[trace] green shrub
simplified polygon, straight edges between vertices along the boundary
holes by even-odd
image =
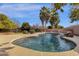
[[[36,27],[35,32],[41,32],[41,31],[38,27],[37,29]]]
[[[12,19],[8,19],[10,18],[3,14],[0,14],[0,29],[8,29],[6,30],[5,31],[18,28],[18,26],[12,21],[10,20]]]
[[[58,25],[58,29],[63,29],[64,27],[60,25]]]
[[[48,26],[48,29],[52,29],[52,26]]]
[[[21,32],[24,34],[28,34],[28,31],[25,30]]]
[[[29,31],[30,30],[30,26],[28,22],[24,22],[21,27],[22,30],[26,30]]]
[[[36,32],[35,31],[35,29],[34,31],[33,29],[29,31],[31,34]]]

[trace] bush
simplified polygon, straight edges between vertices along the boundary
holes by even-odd
[[[0,29],[4,29],[5,32],[9,31],[9,30],[18,28],[18,26],[12,21],[10,20],[12,19],[8,19],[10,18],[3,14],[0,14]]]
[[[36,32],[35,31],[35,29],[34,31],[33,29],[29,31],[31,34]]]
[[[25,30],[21,32],[24,34],[27,34],[29,32]]]
[[[52,26],[48,26],[48,29],[52,29]]]
[[[30,30],[30,26],[29,23],[25,22],[24,22],[21,27],[21,30],[25,30],[29,31]]]
[[[60,25],[58,27],[59,29],[63,29],[64,27]]]
[[[36,27],[35,32],[41,32],[41,31],[38,27],[37,29]]]

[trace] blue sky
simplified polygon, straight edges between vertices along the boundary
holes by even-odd
[[[34,25],[38,24],[41,25],[41,20],[40,22],[39,14],[41,7],[45,6],[49,8],[53,7],[50,5],[52,4],[46,3],[34,3],[36,4],[32,3],[25,3],[27,4],[23,3],[24,4],[20,3],[19,4],[17,3],[18,4],[12,3],[7,4],[3,3],[5,4],[0,4],[0,13],[7,15],[7,16],[13,20],[15,20],[16,22],[16,20],[21,24],[24,22],[29,22],[30,25],[36,24]],[[63,6],[64,11],[62,14],[59,10],[60,19],[60,23],[59,24],[65,27],[67,27],[71,25],[74,25],[76,23],[70,23],[70,20],[68,16],[70,12],[71,7],[72,6],[68,5],[64,7]],[[48,24],[49,26],[49,23]]]

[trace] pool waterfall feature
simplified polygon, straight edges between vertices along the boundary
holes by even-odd
[[[44,33],[42,34],[41,34],[37,36],[26,37],[24,38],[18,39],[12,42],[14,45],[18,45],[22,47],[27,48],[38,51],[47,52],[59,52],[68,51],[74,49],[76,46],[77,45],[73,42],[69,40],[62,38],[62,35],[57,33]]]

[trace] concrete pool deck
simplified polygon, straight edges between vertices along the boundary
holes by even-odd
[[[42,34],[40,33],[37,33],[33,34],[14,34],[10,35],[12,34],[8,35],[0,34],[0,49],[5,48],[7,49],[3,49],[6,51],[0,50],[0,56],[1,54],[4,55],[17,56],[79,56],[79,37],[77,36],[78,37],[75,36],[74,38],[64,37],[67,38],[70,40],[74,41],[77,45],[78,46],[74,49],[69,51],[63,52],[41,52],[30,49],[19,46],[15,45],[14,46],[11,42],[17,39],[25,37],[33,36],[37,36],[38,34]],[[9,47],[14,47],[12,48],[7,48]],[[3,44],[3,45],[2,46],[2,44]]]

